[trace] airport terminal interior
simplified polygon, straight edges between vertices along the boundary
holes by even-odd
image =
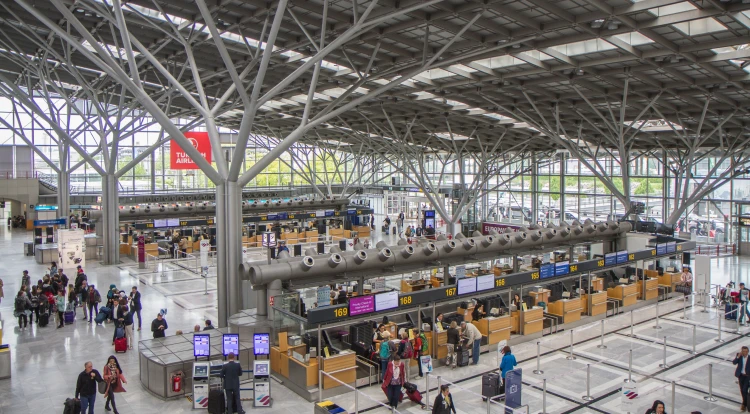
[[[377,413],[724,413],[748,411],[750,369],[742,355],[750,337],[750,112],[750,0],[4,0],[0,2],[0,386],[0,413],[153,413],[312,412],[316,414]],[[88,363],[108,380],[89,380]]]

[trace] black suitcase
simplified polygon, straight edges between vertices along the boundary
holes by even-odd
[[[726,303],[725,306],[725,319],[730,320],[735,320],[736,322],[738,315],[738,311],[739,305],[735,303]]]
[[[45,327],[48,325],[49,321],[49,314],[47,313],[43,313],[45,314],[40,314],[38,322],[38,326],[41,327]]]
[[[208,410],[207,410],[209,414],[224,414],[226,411],[226,404],[223,390],[215,389],[209,391],[208,402]]]
[[[64,403],[64,414],[80,414],[81,409],[81,405],[80,401],[73,398],[67,398]]]
[[[457,350],[457,366],[461,367],[466,366],[469,364],[470,360],[469,350],[461,348],[462,349]]]
[[[498,373],[492,372],[482,376],[482,392],[483,400],[494,397],[500,395],[504,392],[504,387],[502,382]]]

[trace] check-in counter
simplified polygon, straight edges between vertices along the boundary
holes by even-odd
[[[673,293],[676,285],[681,282],[681,273],[676,273],[664,272],[663,276],[658,276],[658,284],[661,285],[669,286]]]
[[[537,333],[542,331],[543,327],[543,309],[540,307],[536,307],[525,311],[520,311],[520,318],[519,325],[520,323],[521,334],[526,335]]]
[[[607,292],[597,292],[599,293],[586,294],[582,295],[582,300],[584,307],[584,313],[585,313],[591,316],[594,316],[606,313],[607,309],[607,300],[608,296]]]
[[[608,298],[615,299],[621,301],[623,307],[630,306],[636,303],[637,299],[638,291],[638,286],[635,284],[622,284],[616,286],[612,288],[607,288],[607,294]]]
[[[401,292],[404,293],[419,291],[425,289],[428,285],[426,281],[420,280],[415,282],[407,280],[401,280]]]
[[[371,233],[371,228],[368,226],[353,226],[352,230],[357,232],[359,238],[363,238],[370,237]]]
[[[471,321],[484,336],[488,338],[488,344],[490,345],[498,343],[502,340],[510,340],[511,323],[511,319],[510,315],[503,315],[505,316],[493,317],[487,317],[483,318],[478,321]]]
[[[432,342],[437,346],[437,359],[447,358],[447,333],[445,330],[440,332],[433,332],[433,336],[437,336],[437,341]]]
[[[569,323],[579,321],[581,317],[582,307],[580,298],[572,298],[570,299],[563,299],[549,303],[546,312],[563,318],[563,323]]]
[[[457,306],[457,315],[463,315],[463,321],[469,323],[473,321],[472,314],[473,312],[475,307],[473,306],[468,307],[470,308],[463,308],[459,306],[458,308]]]
[[[514,333],[519,334],[520,332],[520,311],[512,311],[511,314],[511,332]]]
[[[331,376],[344,383],[352,385],[356,382],[356,354],[351,351],[343,351],[342,353],[321,359],[322,363],[321,368],[327,373],[332,373]],[[322,388],[329,389],[341,386],[339,382],[324,374]]]
[[[659,285],[658,278],[650,278],[645,281],[645,296],[644,293],[644,281],[640,280],[637,282],[638,290],[638,299],[645,300],[649,300],[658,298],[658,287]]]
[[[48,264],[53,261],[59,261],[58,251],[58,247],[57,243],[49,243],[45,244],[40,244],[35,246],[34,254],[36,263],[41,264]]]
[[[529,294],[534,300],[534,305],[536,306],[540,302],[548,303],[549,301],[549,296],[551,291],[547,289],[543,289],[539,291],[533,291],[529,292]]]

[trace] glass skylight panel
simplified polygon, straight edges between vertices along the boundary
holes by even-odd
[[[484,59],[475,61],[474,63],[484,66],[490,69],[494,69],[512,66],[517,65],[525,64],[526,62],[512,56],[507,55]]]
[[[643,120],[636,122],[625,122],[624,125],[633,128],[637,129],[641,127],[640,131],[648,132],[673,131],[672,127],[678,131],[684,129],[678,124],[673,122],[669,122],[664,119],[658,119],[654,120]],[[643,127],[640,126],[646,123]]]
[[[671,26],[689,36],[694,36],[721,31],[727,30],[727,28],[717,20],[710,17],[697,20],[674,24]]]
[[[444,133],[436,133],[435,136],[442,139],[457,141],[462,141],[469,140],[469,137],[463,135],[452,133],[454,134]]]
[[[637,46],[647,44],[654,43],[654,41],[648,37],[638,32],[632,32],[616,35],[615,37],[632,46]]]
[[[679,3],[648,9],[647,11],[657,17],[661,17],[679,13],[694,10],[697,8],[688,1],[684,1]],[[634,3],[637,3],[644,0],[634,0]]]
[[[569,56],[574,56],[588,53],[599,52],[615,49],[616,47],[610,43],[602,39],[592,39],[588,40],[582,41],[552,47],[552,49]]]

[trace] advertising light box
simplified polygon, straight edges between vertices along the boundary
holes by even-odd
[[[465,278],[458,280],[458,287],[457,285],[459,295],[476,292],[477,289],[476,278]]]
[[[381,311],[396,308],[398,307],[398,291],[392,291],[390,292],[382,293],[375,295],[375,311]]]

